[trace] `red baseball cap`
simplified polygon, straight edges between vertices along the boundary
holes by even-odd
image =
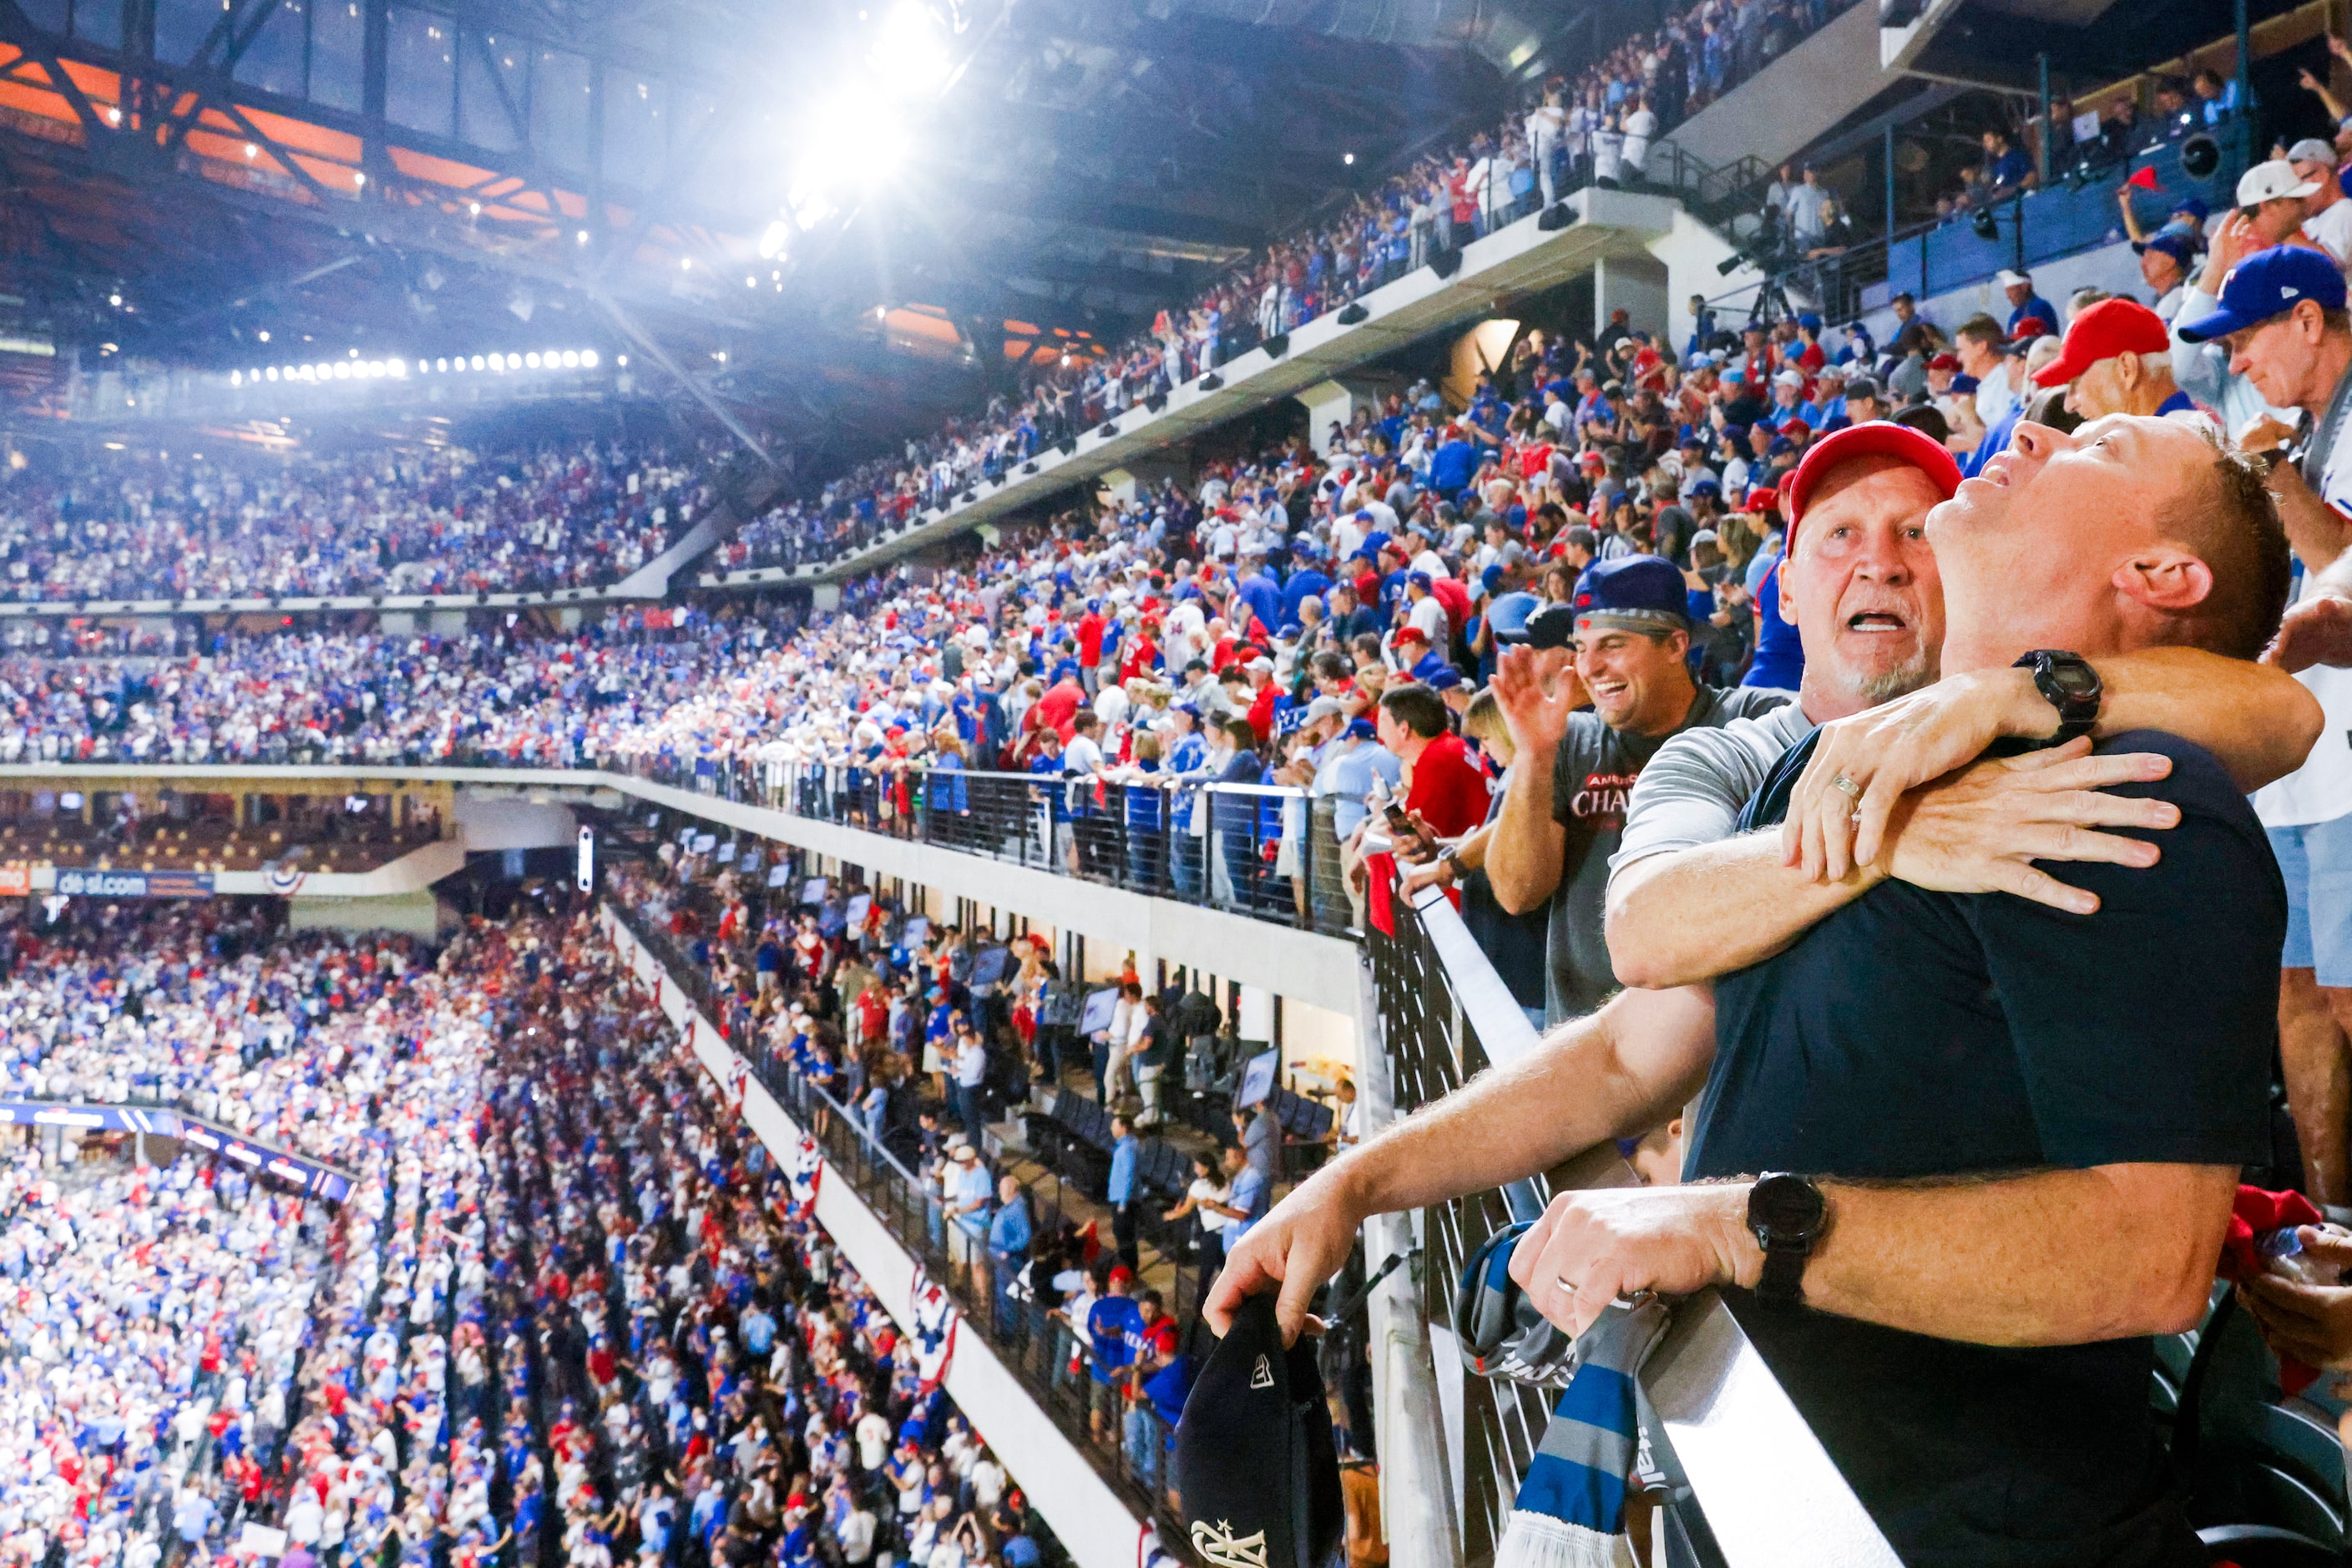
[[[1949,371],[1957,373],[1961,369],[1961,363],[1957,355],[1948,353],[1942,353],[1935,355],[1927,361],[1926,368],[1930,371]]]
[[[1780,505],[1780,496],[1773,486],[1760,486],[1750,489],[1748,494],[1743,510],[1749,512],[1758,512],[1774,510]]]
[[[1878,420],[1850,426],[1825,436],[1811,447],[1786,484],[1783,510],[1792,535],[1814,490],[1835,467],[1859,458],[1875,456],[1888,457],[1915,467],[1935,482],[1945,500],[1954,495],[1962,479],[1956,458],[1944,447],[1916,428],[1889,421]]]
[[[2060,357],[2033,374],[2036,385],[2050,387],[2070,383],[2096,363],[2126,353],[2150,353],[2168,352],[2171,343],[2166,325],[2152,309],[2128,299],[2112,298],[2093,304],[2078,314],[2065,335]]]
[[[1416,626],[1409,625],[1400,628],[1395,634],[1392,640],[1400,644],[1409,640],[1416,640],[1426,644],[1429,640],[1427,634]]]

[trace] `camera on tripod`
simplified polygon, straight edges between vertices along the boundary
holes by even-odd
[[[1718,275],[1727,276],[1743,267],[1751,267],[1769,275],[1781,269],[1794,259],[1793,250],[1777,220],[1778,215],[1769,210],[1763,213],[1743,214],[1732,220],[1729,230],[1736,249],[1733,255],[1717,264]]]

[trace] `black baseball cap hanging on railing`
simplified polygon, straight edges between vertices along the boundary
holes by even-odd
[[[1324,1568],[1338,1548],[1345,1521],[1336,1444],[1326,1392],[1311,1339],[1304,1336],[1286,1350],[1270,1293],[1246,1299],[1201,1371],[1175,1434],[1174,1477],[1191,1547],[1212,1568]]]

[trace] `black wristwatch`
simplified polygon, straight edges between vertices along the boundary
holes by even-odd
[[[2101,679],[2090,663],[2076,653],[2060,650],[2033,650],[2015,660],[2015,668],[2032,668],[2035,688],[2057,710],[2060,724],[2053,743],[2062,743],[2090,732],[2098,720],[2105,692]]]
[[[1760,1300],[1793,1303],[1802,1300],[1802,1277],[1811,1251],[1825,1230],[1826,1205],[1820,1189],[1804,1177],[1783,1173],[1765,1173],[1752,1185],[1748,1208],[1748,1225],[1766,1256],[1755,1295]]]

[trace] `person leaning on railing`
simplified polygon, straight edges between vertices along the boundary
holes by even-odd
[[[2148,1515],[2143,1545],[2085,1537],[2147,1509],[2149,1334],[2191,1325],[2202,1310],[2238,1163],[2268,1160],[2264,1086],[2275,1037],[2276,882],[2236,791],[2294,767],[2317,729],[2307,694],[2246,661],[2275,619],[2285,562],[2274,519],[2239,466],[2178,423],[2117,418],[2069,436],[2022,424],[2011,454],[1927,548],[1926,515],[1958,479],[1940,447],[1870,426],[1817,447],[1790,486],[1795,528],[1783,605],[1807,644],[1801,703],[1768,718],[1669,742],[1644,769],[1626,832],[1662,847],[1611,914],[1612,952],[1636,989],[1317,1173],[1232,1252],[1205,1313],[1221,1329],[1243,1295],[1273,1289],[1286,1333],[1348,1255],[1362,1217],[1439,1203],[1538,1174],[1600,1142],[1663,1125],[1706,1083],[1688,1169],[1716,1184],[1563,1194],[1514,1252],[1513,1273],[1549,1318],[1575,1332],[1622,1290],[1733,1285],[1742,1321],[1906,1563],[2184,1563],[2178,1529]],[[1775,1168],[1823,1173],[1800,1305],[1751,1304],[1766,1259],[1750,1223],[1755,1173]],[[2210,741],[2234,778],[2191,745],[2161,741],[2168,758],[2058,752],[1982,763],[1923,790],[2005,736],[2043,740],[2070,723],[2099,734],[2153,725]],[[2008,668],[2017,644],[2089,645],[2103,693],[2087,716],[2044,695],[2045,669]],[[1732,833],[1739,804],[1773,783],[1794,784],[1795,865],[1775,832]],[[2004,945],[1999,986],[1953,954],[1980,953],[1988,931]],[[1739,964],[1738,1003],[1718,1018],[1707,978]],[[2231,658],[2147,644],[2162,637],[2225,638]],[[2042,916],[2036,901],[2080,913],[2094,885],[2114,908],[2090,920]],[[2073,889],[2032,864],[2063,854],[2081,859]],[[2160,861],[2134,835],[2091,832],[2103,825],[2166,831]],[[1927,889],[2017,889],[2023,898],[1960,900]],[[1895,932],[1938,909],[1936,942]],[[2176,763],[2191,782],[2171,800],[2162,781]],[[2202,539],[2220,569],[2169,536]],[[1961,671],[1930,686],[1938,654]]]

